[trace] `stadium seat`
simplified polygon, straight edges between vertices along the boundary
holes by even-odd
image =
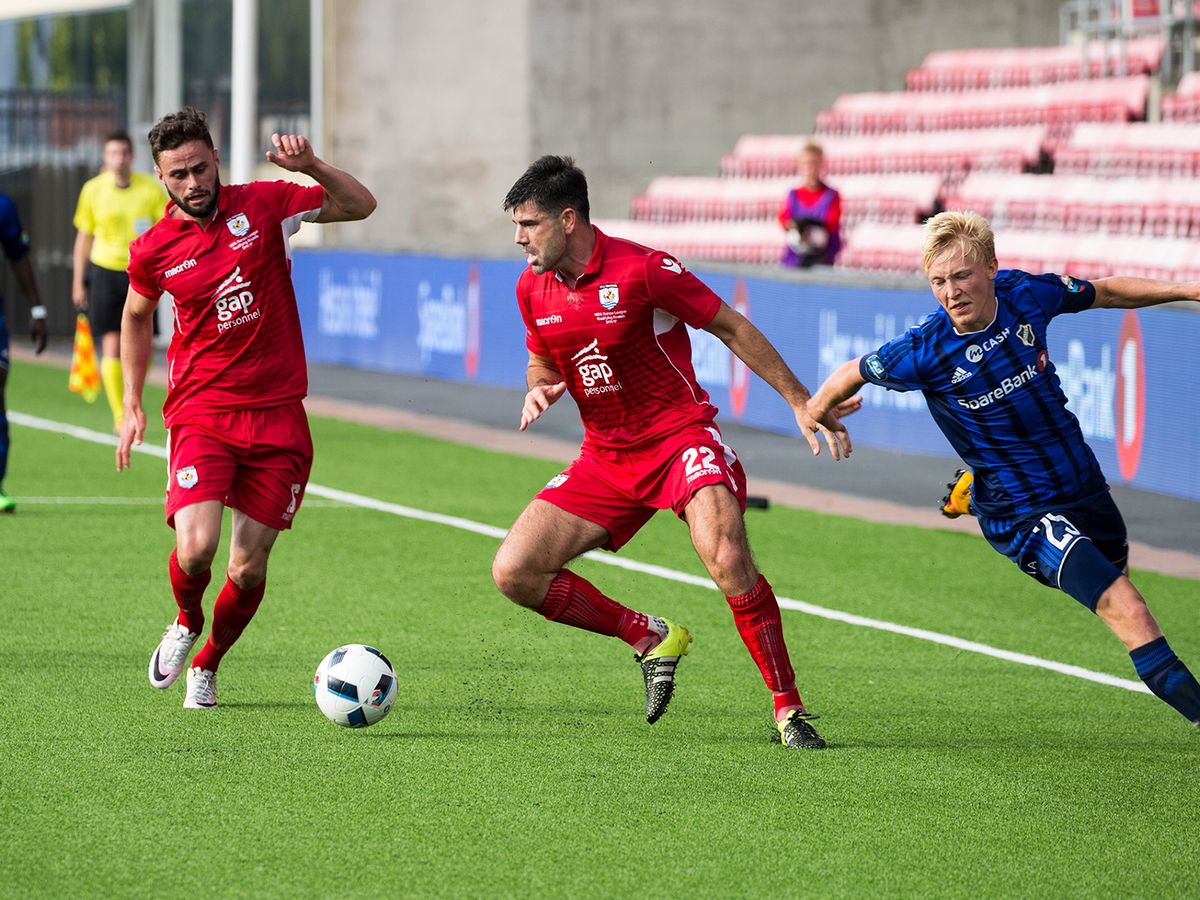
[[[1045,126],[1032,126],[950,130],[889,135],[885,141],[874,135],[841,136],[837,135],[819,136],[819,142],[824,150],[826,171],[832,180],[836,175],[908,173],[960,174],[968,170],[994,170],[1016,172],[1039,164],[1048,133]],[[733,151],[722,158],[722,174],[728,177],[765,178],[796,174],[799,150],[812,138],[802,135],[746,135],[739,139]]]
[[[915,92],[865,93],[838,96],[831,109],[817,113],[817,131],[822,135],[844,135],[1046,124],[1068,125],[1078,122],[1144,119],[1150,82],[1149,75],[1138,75],[1015,88],[1004,88],[962,93]]]
[[[1078,125],[1064,143],[1052,149],[1056,173],[1099,175],[1109,177],[1121,176],[1191,178],[1200,177],[1200,123],[1174,121],[1158,123],[1089,123]]]
[[[1006,87],[1021,87],[1121,74],[1121,49],[1096,41],[1084,47],[1064,45],[1044,47],[963,49],[931,52],[921,66],[908,72],[906,83],[909,91],[964,91]],[[1163,53],[1164,43],[1159,36],[1126,41],[1124,47],[1124,75],[1152,74],[1158,71]]]

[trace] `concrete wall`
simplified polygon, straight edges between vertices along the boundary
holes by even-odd
[[[843,92],[902,89],[904,73],[935,48],[1053,44],[1058,41],[1058,4],[1041,0],[960,0],[836,0],[509,0],[395,4],[377,0],[342,0],[330,5],[329,110],[334,162],[362,176],[382,201],[369,225],[342,227],[336,242],[429,252],[505,254],[511,251],[510,224],[497,205],[530,160],[545,152],[573,154],[589,176],[595,216],[625,216],[630,199],[656,174],[716,174],[720,158],[744,132],[810,132],[816,113]]]

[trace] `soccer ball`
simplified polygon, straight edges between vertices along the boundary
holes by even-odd
[[[376,723],[385,717],[393,706],[397,692],[397,683],[394,671],[388,659],[379,651],[369,646],[360,644],[349,644],[333,650],[319,663],[313,678],[313,689],[316,702],[322,713],[335,724],[346,727],[365,727]]]

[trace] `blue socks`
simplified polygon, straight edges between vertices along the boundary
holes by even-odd
[[[1136,648],[1129,653],[1138,675],[1156,696],[1170,705],[1191,722],[1200,726],[1200,684],[1170,648],[1164,636]]]
[[[9,442],[9,431],[6,411],[0,411],[0,484],[1,486],[6,472],[8,456]]]

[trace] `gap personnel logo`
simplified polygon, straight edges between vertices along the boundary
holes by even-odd
[[[1028,347],[1032,347],[1035,342],[1035,336],[1031,325],[1024,323],[1019,326],[1016,334],[1021,343]]]
[[[572,362],[576,365],[584,390],[584,397],[616,392],[622,389],[621,382],[613,380],[614,372],[607,362],[608,357],[599,351],[598,338],[572,356]]]
[[[229,231],[236,237],[242,237],[249,231],[250,227],[249,221],[245,213],[239,213],[226,219],[226,225]]]
[[[962,367],[956,367],[956,369],[952,376],[951,381],[952,385],[958,384],[968,379],[973,376],[974,372],[965,371]]]
[[[600,303],[606,310],[610,310],[617,306],[619,302],[619,288],[617,284],[604,284],[599,286],[599,299]]]
[[[216,292],[214,304],[217,313],[218,333],[223,333],[236,326],[259,319],[261,315],[261,309],[250,310],[256,301],[250,289],[252,282],[244,280],[238,267],[220,286]]]
[[[198,482],[198,475],[195,466],[187,466],[176,470],[175,474],[178,485],[184,489],[192,489]]]

